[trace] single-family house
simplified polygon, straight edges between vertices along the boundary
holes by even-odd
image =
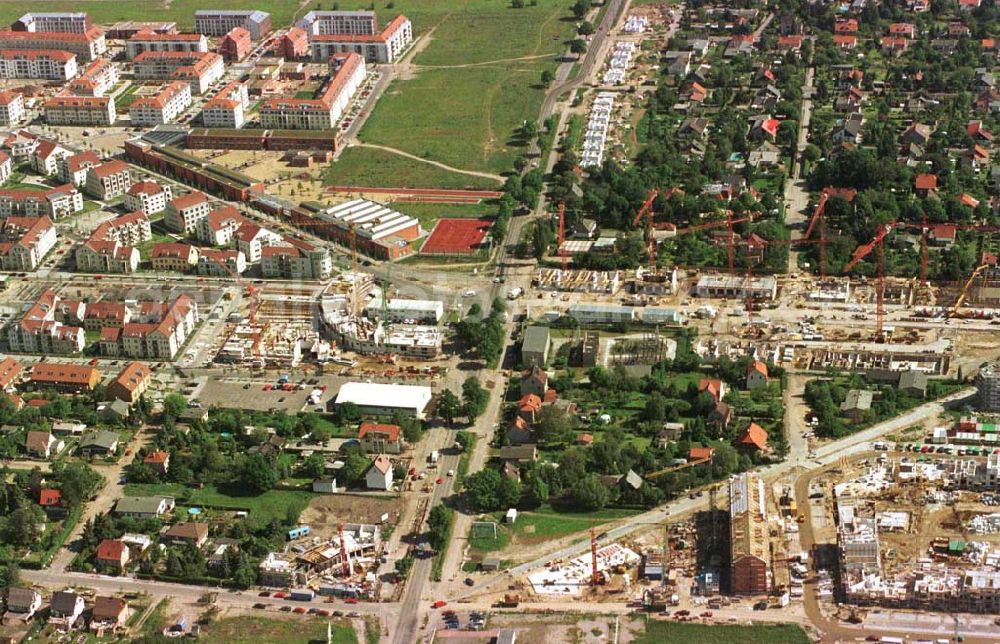
[[[857,423],[862,421],[867,413],[871,408],[873,397],[872,391],[866,390],[853,389],[847,392],[846,398],[841,404],[840,408],[841,414],[847,418],[851,423]]]
[[[119,443],[119,436],[116,432],[108,430],[101,430],[83,437],[78,448],[78,453],[83,456],[90,458],[97,457],[106,457],[112,455],[117,451]]]
[[[53,624],[67,629],[72,628],[77,621],[81,616],[85,608],[85,599],[80,595],[71,591],[58,591],[53,594],[50,604],[49,622]]]
[[[391,460],[385,455],[380,453],[373,461],[365,476],[366,486],[368,489],[391,490],[393,479],[393,470]]]
[[[170,542],[176,544],[190,544],[199,548],[203,546],[208,539],[208,526],[204,523],[186,521],[176,523],[168,528],[164,533],[164,538]]]
[[[746,389],[752,391],[767,386],[769,381],[767,364],[758,360],[754,360],[747,366],[746,383]]]
[[[116,597],[98,596],[93,607],[89,627],[93,631],[117,632],[125,627],[128,614],[128,604],[124,599]]]
[[[364,422],[360,424],[358,437],[361,446],[366,453],[384,454],[388,453],[397,454],[402,453],[403,443],[400,426],[392,424],[384,424]]]
[[[62,451],[65,445],[63,441],[55,436],[49,431],[30,431],[26,434],[24,447],[27,453],[32,456],[46,460],[56,455]]]
[[[522,378],[520,384],[520,392],[522,396],[532,394],[540,398],[544,396],[547,388],[548,375],[545,370],[538,366],[534,366],[522,374]]]
[[[767,443],[768,435],[767,431],[755,423],[751,422],[738,438],[736,444],[737,448],[744,451],[755,452],[764,452],[767,448]]]
[[[130,558],[130,550],[127,544],[119,540],[113,539],[104,539],[98,545],[95,557],[96,564],[99,568],[110,569],[120,572],[124,570]]]

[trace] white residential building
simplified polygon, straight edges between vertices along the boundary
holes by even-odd
[[[188,194],[177,197],[167,204],[164,220],[164,224],[170,231],[187,235],[194,233],[199,222],[206,217],[211,209],[211,204],[206,195],[196,190]]]
[[[233,28],[240,27],[246,29],[254,40],[259,40],[271,31],[271,17],[269,13],[258,10],[227,10],[205,9],[195,11],[195,31],[208,36],[223,37]]]
[[[63,159],[71,155],[68,150],[51,141],[42,139],[29,157],[29,164],[34,171],[45,176],[51,176],[57,173]]]
[[[74,94],[86,96],[103,96],[115,86],[119,79],[119,71],[117,65],[104,58],[99,58],[88,65],[84,70],[81,75],[70,83],[69,88]]]
[[[195,229],[197,240],[212,246],[226,246],[231,244],[237,231],[244,223],[244,218],[236,207],[229,205],[220,205],[198,221]]]
[[[84,191],[102,201],[124,195],[131,186],[131,174],[128,164],[119,160],[112,160],[93,167],[88,170]]]
[[[126,41],[126,53],[128,59],[134,59],[145,52],[209,52],[207,37],[201,34],[163,33],[159,33],[149,29],[144,29],[134,35]]]
[[[225,69],[222,56],[213,52],[155,51],[147,51],[137,56],[132,63],[137,80],[182,80],[191,83],[192,93],[202,95],[211,86],[223,77]]]
[[[203,106],[201,117],[205,128],[239,128],[243,125],[249,105],[249,99],[247,86],[239,81],[235,81],[228,84]]]
[[[129,114],[133,125],[152,126],[174,122],[190,105],[192,101],[190,84],[182,81],[173,81],[164,86],[156,96],[139,98],[129,108]]]
[[[0,228],[0,269],[11,271],[33,271],[56,244],[57,239],[55,226],[49,218],[44,217],[8,217]]]
[[[60,180],[73,185],[78,188],[82,188],[86,182],[87,173],[90,168],[101,164],[102,162],[97,153],[92,150],[88,150],[81,153],[66,155],[59,160],[59,166],[58,170]]]
[[[48,100],[44,106],[44,110],[46,122],[51,125],[106,126],[112,125],[117,117],[114,101],[107,97],[65,96],[56,96]]]
[[[8,91],[0,91],[0,127],[12,127],[17,125],[23,121],[25,117],[24,103],[22,94],[18,92]]]
[[[35,217],[44,215],[56,219],[78,212],[83,208],[83,195],[70,184],[65,185],[47,190],[0,189],[0,218],[15,216]]]
[[[9,50],[0,50],[0,78],[13,79],[34,79],[67,81],[75,77],[78,71],[77,66],[76,56],[69,52],[57,50]]]
[[[236,248],[243,252],[249,264],[256,264],[262,259],[263,248],[282,243],[282,237],[276,233],[251,222],[245,222],[235,233]]]
[[[168,203],[172,198],[172,189],[169,184],[164,185],[151,181],[143,181],[132,185],[126,193],[124,201],[125,207],[131,211],[139,211],[147,215],[156,214],[165,210]]]
[[[369,35],[342,34],[314,35],[310,37],[312,59],[316,62],[326,62],[337,53],[355,53],[363,56],[366,62],[383,64],[395,62],[413,41],[412,23],[404,16],[398,16],[380,33]]]

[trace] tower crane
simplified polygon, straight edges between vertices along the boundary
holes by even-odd
[[[633,227],[638,225],[643,217],[647,217],[647,229],[649,265],[649,269],[651,273],[655,272],[655,242],[653,236],[653,223],[654,215],[652,206],[653,202],[660,192],[659,188],[654,188],[649,190],[646,198],[636,215],[632,223]]]
[[[883,332],[884,318],[884,239],[898,224],[893,221],[879,225],[875,235],[871,241],[856,248],[849,263],[845,267],[843,272],[847,273],[874,250],[877,249],[877,274],[876,297],[876,330],[874,338],[876,342],[882,342],[886,339]]]

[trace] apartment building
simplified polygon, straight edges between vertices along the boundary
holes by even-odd
[[[131,186],[131,175],[128,164],[119,160],[113,160],[88,169],[84,191],[100,200],[105,200],[124,195]]]
[[[99,240],[95,235],[76,247],[75,253],[76,269],[80,272],[88,272],[118,274],[130,274],[137,271],[140,261],[140,253],[136,247],[122,244],[116,240]]]
[[[224,66],[222,56],[213,52],[148,51],[138,55],[133,62],[136,78],[140,80],[181,80],[191,83],[192,93],[201,95],[224,75]]]
[[[163,33],[159,33],[149,29],[144,29],[135,34],[126,41],[126,54],[128,59],[134,59],[144,52],[209,52],[207,37],[201,34]]]
[[[250,265],[261,261],[263,248],[281,243],[283,237],[269,230],[251,222],[245,222],[235,233],[236,248],[242,252]]]
[[[197,10],[195,14],[195,31],[206,36],[222,36],[228,33],[233,29],[238,27],[247,30],[254,40],[259,40],[271,31],[271,17],[269,13],[258,10],[223,10],[207,9],[205,10]]]
[[[55,318],[61,301],[52,289],[46,289],[25,312],[19,320],[8,328],[8,343],[12,352],[43,354],[58,354],[77,353],[83,350],[85,339],[84,328],[77,326],[67,326]]]
[[[23,121],[25,117],[25,113],[23,97],[21,93],[10,91],[0,91],[0,127],[12,127],[17,125]]]
[[[77,188],[81,188],[85,185],[88,171],[89,169],[102,163],[100,158],[97,153],[91,150],[88,150],[80,153],[63,156],[58,162],[58,176],[60,180],[70,184]]]
[[[0,51],[0,78],[11,79],[33,79],[67,81],[75,77],[78,71],[75,54],[66,51],[54,50],[26,50],[4,49]]]
[[[12,173],[13,165],[12,159],[7,153],[0,151],[0,184],[6,182],[10,177]]]
[[[296,23],[296,27],[305,31],[309,36],[342,34],[363,36],[376,34],[378,30],[377,17],[375,11],[310,11]]]
[[[88,14],[84,12],[53,12],[33,13],[29,12],[23,15],[10,26],[13,31],[32,32],[42,32],[85,33],[94,26]]]
[[[247,267],[246,259],[243,253],[237,250],[229,249],[202,249],[198,258],[197,271],[199,275],[204,275],[222,277],[229,277],[243,273]]]
[[[242,27],[235,27],[222,38],[217,47],[218,53],[223,56],[224,60],[228,62],[237,62],[241,61],[248,56],[252,49],[253,44],[250,32]]]
[[[300,60],[309,56],[310,52],[309,39],[307,33],[304,29],[297,27],[293,27],[286,32],[277,43],[275,47],[275,52],[287,60]]]
[[[29,165],[36,172],[45,176],[51,176],[58,172],[60,164],[63,159],[71,154],[68,150],[49,140],[41,139],[29,157]]]
[[[33,271],[56,244],[57,238],[55,226],[48,217],[8,217],[0,228],[0,268],[9,271]]]
[[[153,303],[144,303],[128,323],[119,328],[103,328],[99,345],[104,356],[121,356],[137,359],[157,359],[172,360],[198,322],[198,309],[196,304],[188,295],[181,295],[169,304]]]
[[[249,97],[246,84],[236,81],[228,84],[203,106],[201,117],[205,128],[240,128],[244,124],[245,116],[249,106]]]
[[[15,216],[25,216],[29,217],[46,216],[55,219],[80,211],[83,207],[83,195],[70,184],[57,187],[45,191],[10,189],[0,189],[0,218]]]
[[[78,61],[91,62],[106,53],[107,47],[104,33],[96,27],[92,27],[81,33],[67,32],[34,32],[5,30],[0,32],[0,50],[10,49],[21,50],[61,50],[70,52],[76,55]]]
[[[115,86],[119,79],[119,71],[117,66],[105,58],[99,58],[88,65],[79,77],[73,80],[68,87],[75,95],[90,96],[103,96]]]
[[[167,271],[186,272],[196,267],[198,262],[199,251],[197,247],[187,244],[171,242],[154,244],[151,254],[151,261],[154,271]]]
[[[148,216],[164,211],[172,197],[172,189],[170,185],[162,185],[152,181],[144,181],[133,184],[125,194],[124,204],[127,209],[141,212]]]
[[[113,240],[128,245],[138,245],[148,241],[152,238],[151,225],[147,216],[141,210],[124,214],[100,224],[91,234],[91,238],[96,238],[102,240]]]
[[[329,129],[334,127],[360,86],[364,83],[366,72],[364,59],[356,54],[339,54],[331,58],[331,64],[335,66],[336,70],[318,98],[310,99],[278,98],[265,101],[260,110],[261,123],[264,128],[283,129]]]
[[[979,407],[984,410],[993,412],[1000,411],[1000,363],[993,363],[985,364],[980,370],[975,379],[975,384],[977,388]]]
[[[322,35],[313,35],[310,39],[312,60],[316,62],[325,62],[337,53],[355,53],[364,57],[366,62],[384,64],[391,63],[398,59],[413,41],[412,23],[404,16],[398,16],[380,32],[372,35],[336,34]]]
[[[173,81],[166,85],[154,96],[140,98],[133,102],[129,109],[129,114],[133,124],[143,126],[154,126],[174,122],[191,104],[192,100],[190,83],[181,81]]]
[[[109,97],[67,96],[57,96],[48,100],[44,106],[44,113],[46,122],[51,125],[106,126],[112,125],[117,117],[114,101]]]
[[[164,220],[165,227],[172,232],[188,235],[192,234],[196,231],[198,223],[207,216],[212,207],[206,195],[198,191],[193,192],[177,197],[167,204]]]
[[[268,246],[262,249],[261,270],[263,278],[280,279],[326,279],[332,274],[332,260],[327,249],[315,246],[305,241],[286,236],[281,245]]]
[[[246,222],[238,209],[230,205],[220,205],[197,222],[195,230],[197,239],[202,242],[214,246],[226,246],[231,244],[239,228]]]

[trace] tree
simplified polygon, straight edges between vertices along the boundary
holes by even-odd
[[[578,480],[571,488],[571,496],[574,506],[581,511],[595,511],[603,508],[607,503],[609,499],[609,494],[608,490],[601,482],[596,475],[592,474]]]
[[[572,7],[572,10],[575,18],[582,19],[587,13],[591,9],[591,4],[590,0],[577,0]]]
[[[458,397],[450,389],[446,389],[441,395],[438,402],[438,413],[446,422],[449,427],[453,426],[454,418],[461,413],[461,404]]]
[[[522,485],[517,479],[508,477],[501,477],[498,493],[500,509],[515,507],[522,497]]]
[[[595,27],[591,22],[587,21],[583,21],[580,25],[577,32],[581,35],[586,36],[592,35],[595,31]]]
[[[479,512],[488,512],[502,509],[500,493],[502,478],[498,470],[488,468],[465,477],[463,486],[466,494],[473,507]]]
[[[541,77],[541,83],[543,87],[548,87],[552,83],[554,79],[554,73],[550,70],[547,69],[542,72]]]
[[[467,417],[470,423],[474,423],[477,418],[485,411],[489,398],[489,394],[481,385],[479,379],[474,376],[471,376],[464,381],[462,389],[462,408],[463,412]]]
[[[313,454],[303,461],[302,469],[305,476],[312,478],[319,478],[324,474],[325,468],[325,460],[323,456],[319,454]]]
[[[260,494],[273,488],[278,480],[278,475],[271,463],[261,453],[255,453],[247,456],[243,463],[240,477],[243,484],[252,494]]]
[[[163,403],[163,411],[164,415],[176,420],[187,407],[187,400],[182,394],[172,393],[165,396]]]
[[[564,442],[568,440],[573,428],[572,419],[562,410],[553,406],[546,406],[541,411],[534,429],[537,440],[542,443]]]
[[[362,481],[371,463],[369,459],[356,450],[348,453],[343,470],[347,482],[352,484]]]
[[[476,439],[472,433],[465,431],[460,431],[456,433],[455,438],[456,443],[460,445],[465,452],[470,449]]]
[[[526,484],[522,485],[522,492],[521,505],[527,508],[537,508],[548,500],[549,494],[548,486],[544,480],[539,476],[533,475],[528,480]]]
[[[578,55],[585,53],[587,49],[587,45],[585,41],[581,39],[575,39],[570,42],[570,49],[571,53]]]
[[[102,484],[103,477],[86,465],[81,463],[74,463],[67,466],[59,475],[61,496],[67,507],[71,509],[79,506],[92,496]]]

